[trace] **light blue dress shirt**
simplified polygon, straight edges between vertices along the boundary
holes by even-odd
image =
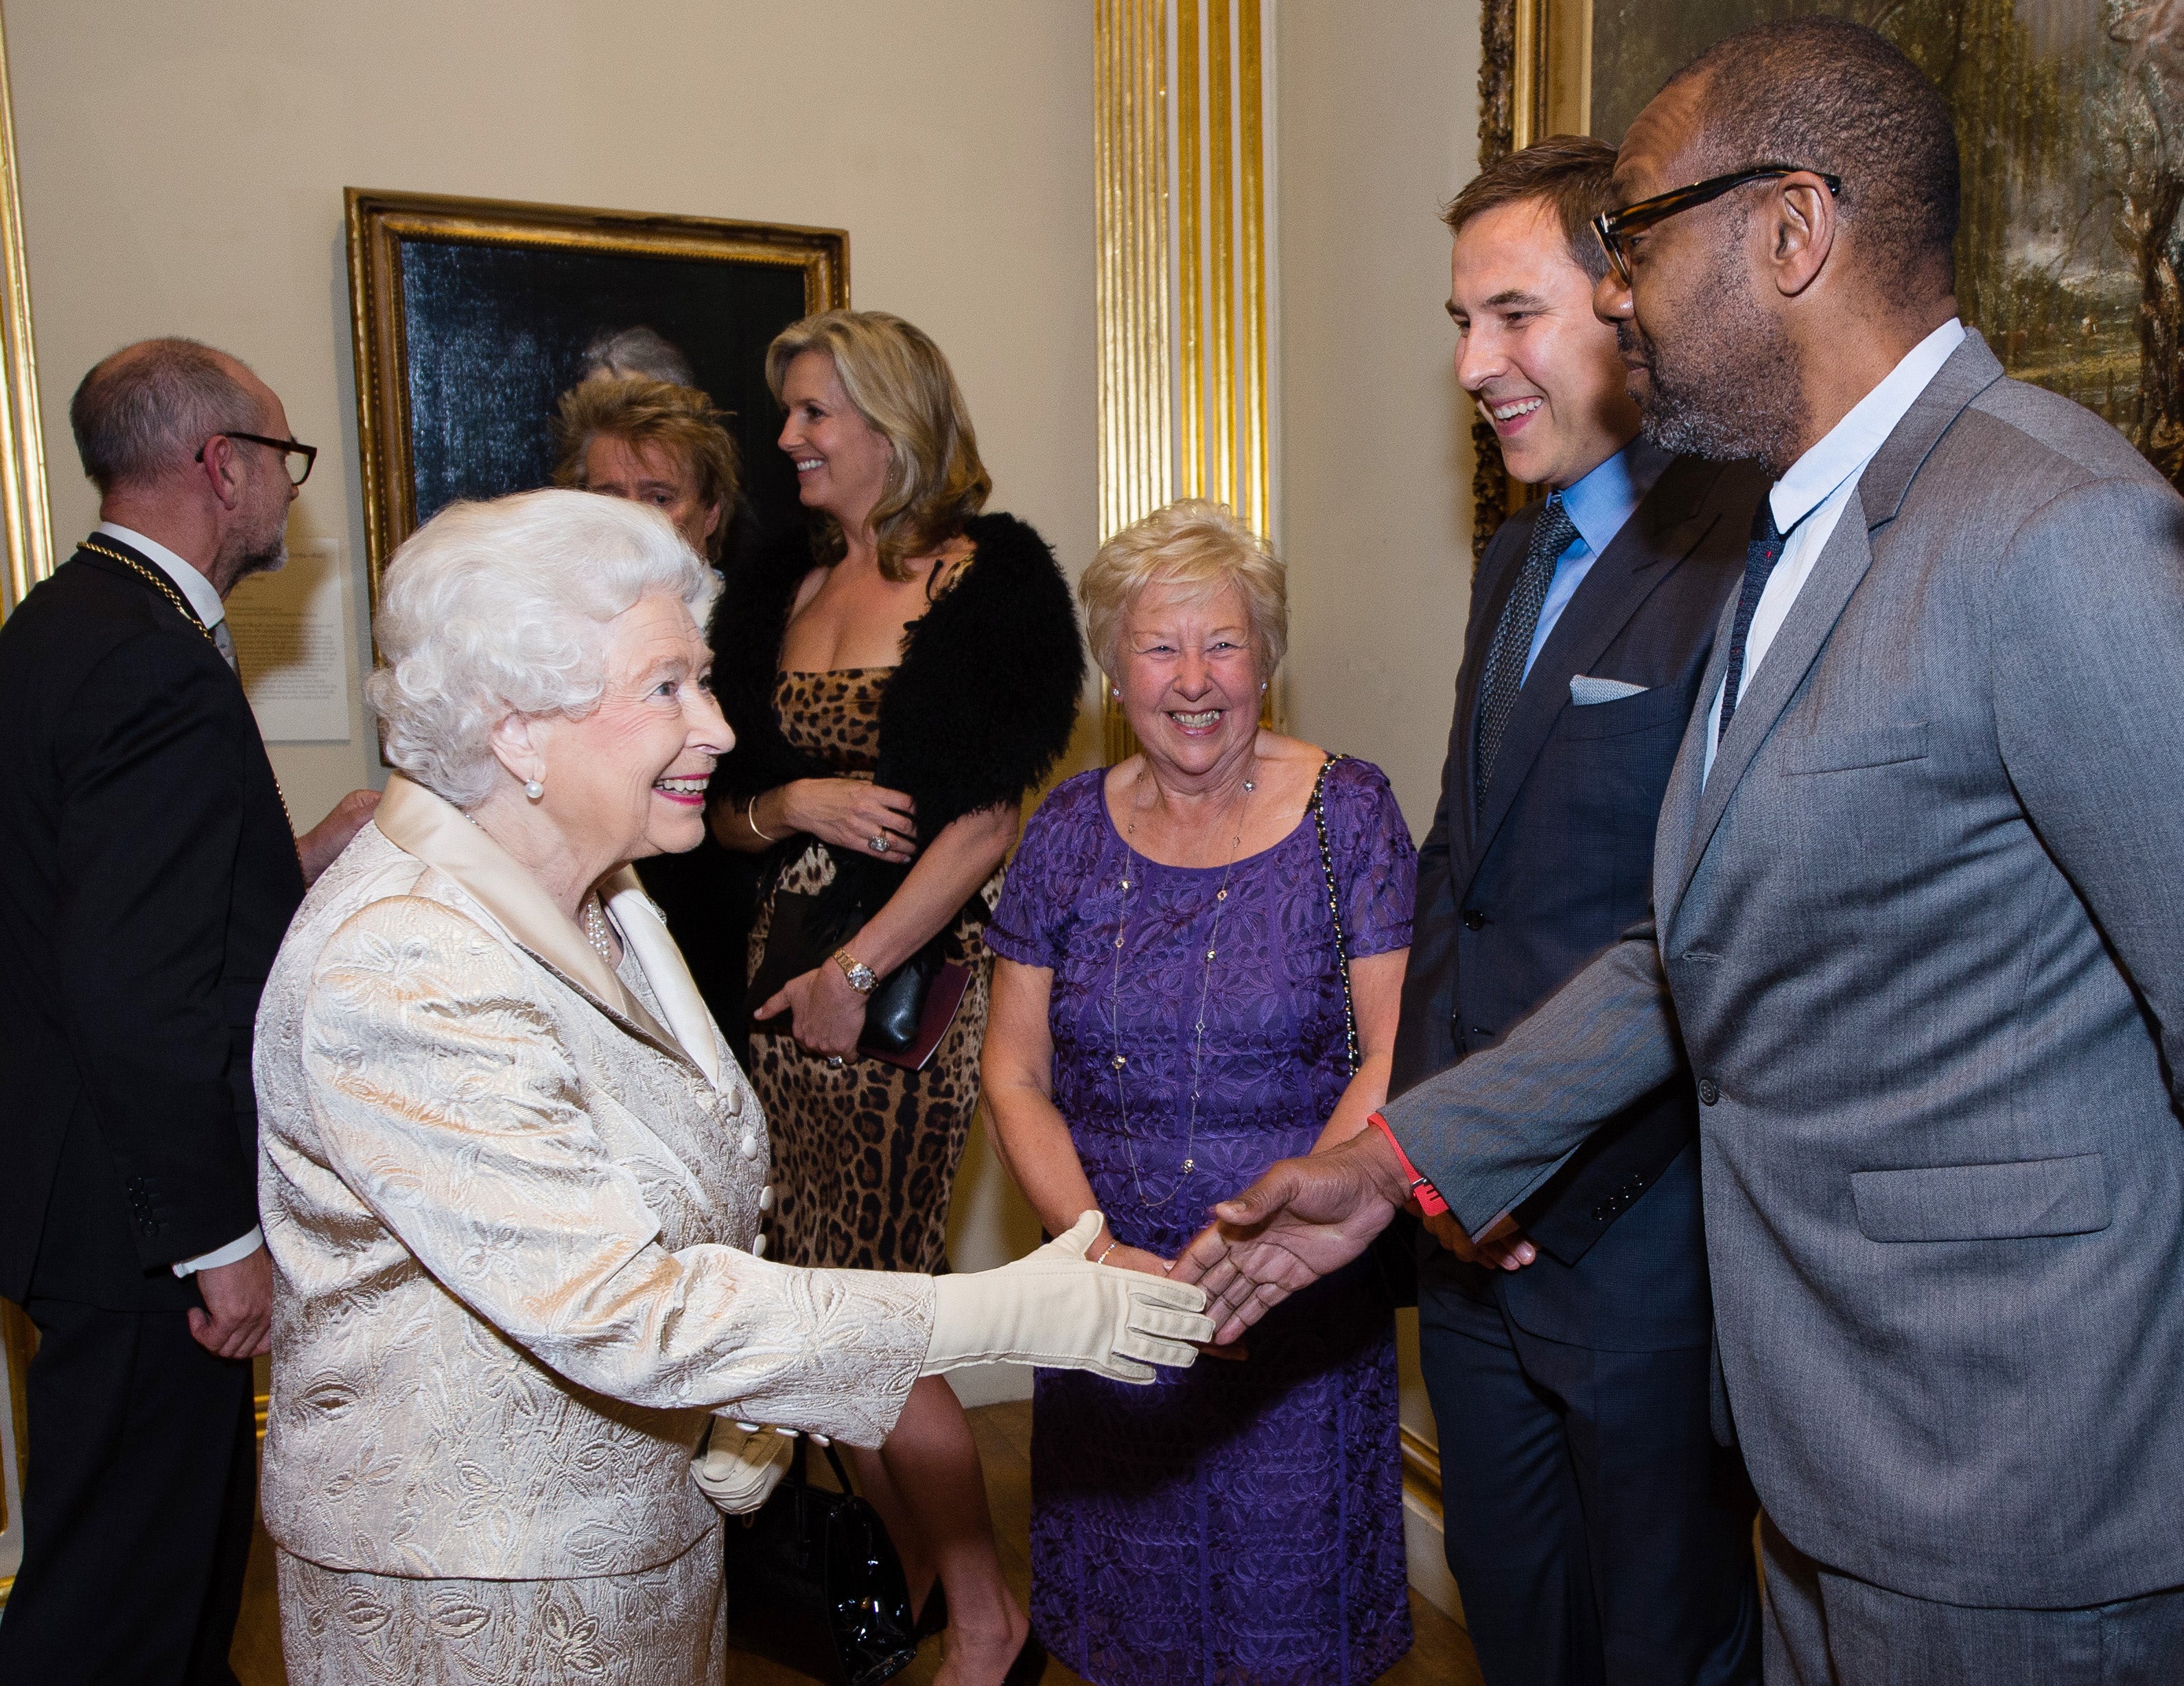
[[[1674,457],[1643,439],[1641,435],[1562,493],[1563,505],[1579,533],[1558,558],[1524,665],[1525,678],[1561,616],[1596,560],[1636,510]]]

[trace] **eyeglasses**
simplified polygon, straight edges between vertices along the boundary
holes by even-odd
[[[1757,181],[1780,178],[1799,173],[1816,175],[1833,197],[1840,197],[1843,185],[1839,176],[1797,166],[1768,165],[1713,178],[1637,202],[1618,211],[1603,213],[1593,218],[1593,227],[1616,274],[1625,287],[1630,286],[1630,242],[1632,236],[1676,214],[1719,198],[1738,187]]]
[[[212,437],[242,440],[264,445],[283,454],[284,466],[293,486],[299,488],[309,479],[318,449],[292,438],[281,439],[242,432],[230,431]],[[201,464],[211,439],[198,449],[194,460]],[[300,470],[289,464],[287,459],[298,456],[302,459]]]

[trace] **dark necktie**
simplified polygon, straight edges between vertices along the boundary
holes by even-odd
[[[1500,747],[1520,690],[1533,639],[1558,559],[1578,534],[1557,492],[1551,494],[1534,528],[1525,560],[1489,649],[1481,679],[1474,760],[1474,800],[1482,807]]]
[[[1753,515],[1743,582],[1733,625],[1715,741],[1717,745],[1725,737],[1735,713],[1743,675],[1750,628],[1766,585],[1785,549],[1786,536],[1775,528],[1770,496],[1763,496]]]

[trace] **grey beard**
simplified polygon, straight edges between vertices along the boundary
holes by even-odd
[[[1647,440],[1663,450],[1719,461],[1752,460],[1765,463],[1778,478],[1795,459],[1797,434],[1794,408],[1783,404],[1778,393],[1774,402],[1754,402],[1729,411],[1713,410],[1707,397],[1677,381],[1664,379],[1657,364],[1652,371],[1650,395],[1641,411],[1641,430]]]
[[[246,552],[241,560],[234,578],[236,583],[254,575],[281,571],[287,564],[288,555],[284,530],[275,537],[271,543]]]
[[[1759,461],[1778,478],[1796,459],[1804,403],[1797,364],[1780,328],[1754,305],[1723,257],[1700,291],[1710,320],[1705,329],[1690,332],[1676,354],[1664,358],[1658,343],[1632,322],[1618,324],[1618,347],[1626,354],[1641,350],[1650,376],[1648,394],[1641,406],[1641,431],[1648,440],[1665,450],[1720,461]]]

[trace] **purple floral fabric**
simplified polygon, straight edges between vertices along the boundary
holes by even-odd
[[[1334,1686],[1375,1679],[1412,1644],[1402,1535],[1397,1387],[1391,1319],[1376,1281],[1362,1268],[1331,1279],[1279,1309],[1251,1333],[1247,1362],[1204,1361],[1140,1389],[1070,1371],[1037,1373],[1033,1452],[1033,1622],[1055,1653],[1098,1686]],[[1206,1210],[1279,1158],[1308,1152],[1348,1080],[1343,998],[1318,840],[1308,813],[1279,845],[1235,863],[1221,902],[1222,868],[1168,868],[1132,857],[1106,810],[1101,772],[1061,784],[1032,819],[986,935],[995,953],[1050,971],[1055,1098],[1112,1230],[1123,1242],[1172,1257],[1206,1220]],[[1415,850],[1384,775],[1368,762],[1345,759],[1329,768],[1325,803],[1346,939],[1353,958],[1407,946],[1415,887]],[[1211,963],[1195,1126],[1191,1124],[1191,1045]]]

